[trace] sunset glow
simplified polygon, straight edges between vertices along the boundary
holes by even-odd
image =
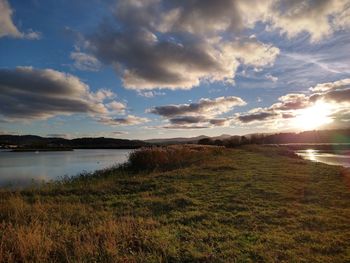
[[[302,130],[310,130],[318,128],[323,125],[329,124],[333,122],[333,119],[329,116],[332,112],[332,105],[327,103],[321,102],[319,102],[312,106],[302,110],[300,112],[294,120],[294,126],[299,129]]]

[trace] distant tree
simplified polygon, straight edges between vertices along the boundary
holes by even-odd
[[[217,138],[214,142],[215,145],[219,146],[223,146],[223,141],[218,139]]]
[[[209,138],[202,138],[204,139],[200,139],[198,142],[198,144],[203,145],[212,145],[213,143],[213,141]]]
[[[241,142],[242,146],[244,144],[249,144],[250,142],[249,138],[245,136],[242,136],[241,138]]]
[[[233,136],[228,139],[224,141],[224,146],[229,148],[236,147],[241,145],[241,136]]]

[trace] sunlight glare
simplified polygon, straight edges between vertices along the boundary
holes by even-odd
[[[294,120],[294,125],[295,127],[303,130],[307,130],[314,129],[326,124],[333,122],[333,119],[330,117],[332,106],[331,104],[323,102],[319,102],[314,105],[308,108],[301,110]]]

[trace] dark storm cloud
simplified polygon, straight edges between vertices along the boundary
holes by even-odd
[[[20,119],[24,120],[41,119],[45,119],[60,114],[66,115],[76,113],[105,114],[107,110],[100,99],[96,99],[93,93],[90,92],[88,86],[82,82],[76,77],[53,70],[49,69],[34,69],[30,67],[18,67],[15,69],[0,69],[0,114],[7,119]]]

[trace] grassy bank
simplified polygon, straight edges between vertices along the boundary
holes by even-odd
[[[276,147],[259,147],[249,146],[241,149],[229,149],[214,147],[202,148],[180,147],[152,150],[134,154],[123,168],[105,171],[43,186],[38,189],[29,189],[18,192],[0,191],[0,262],[199,262],[350,262],[350,179],[341,168],[302,160],[284,149]]]

